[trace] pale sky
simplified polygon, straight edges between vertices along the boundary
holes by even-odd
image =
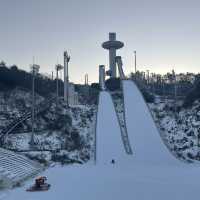
[[[36,61],[41,67],[40,71],[50,74],[57,62],[63,64],[63,51],[67,49],[71,57],[69,65],[70,80],[79,83],[84,83],[84,73],[89,73],[89,82],[98,81],[98,65],[105,64],[108,70],[108,51],[102,48],[101,44],[108,39],[108,32],[116,32],[118,40],[122,41],[125,45],[117,54],[122,56],[125,72],[130,73],[134,68],[133,51],[137,50],[138,70],[149,70],[157,73],[164,73],[173,69],[177,72],[200,72],[200,1],[196,0],[163,0],[77,0],[0,0],[0,60],[6,61],[8,65],[17,64],[19,67],[28,71],[34,55]]]

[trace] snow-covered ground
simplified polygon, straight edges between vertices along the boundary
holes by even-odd
[[[51,189],[46,192],[37,192],[29,193],[24,190],[33,183],[29,182],[23,187],[0,193],[0,200],[53,200],[57,199],[62,200],[70,199],[69,200],[119,200],[125,199],[152,200],[179,200],[198,199],[199,195],[199,169],[189,165],[184,165],[181,167],[166,167],[139,165],[132,165],[121,167],[117,165],[98,166],[90,165],[92,166],[84,165],[82,166],[56,167],[48,169],[44,174],[48,177],[48,181],[51,185]]]
[[[133,83],[129,81],[124,82],[126,118],[129,137],[133,150],[133,156],[126,155],[122,144],[119,127],[112,103],[111,98],[107,92],[101,92],[99,102],[97,133],[97,161],[96,165],[92,163],[84,165],[73,165],[66,167],[57,166],[50,168],[43,173],[48,177],[48,182],[52,185],[50,190],[46,192],[39,192],[29,193],[24,190],[31,184],[31,181],[27,182],[23,187],[6,191],[0,192],[0,200],[56,200],[54,199],[64,200],[68,199],[72,200],[105,200],[109,199],[119,200],[126,199],[149,200],[180,200],[197,199],[199,196],[199,165],[195,164],[187,164],[178,160],[172,156],[170,152],[166,147],[161,139],[145,103],[140,93]],[[110,164],[111,158],[116,160],[115,164]]]
[[[199,101],[194,102],[192,106],[188,108],[181,108],[179,112],[174,113],[174,102],[167,99],[166,98],[165,102],[158,102],[154,104],[149,104],[149,107],[155,120],[160,132],[171,150],[180,158],[183,160],[200,160],[200,105]]]
[[[123,162],[124,159],[126,159],[126,155],[121,138],[120,128],[118,122],[111,96],[108,92],[103,91],[100,95],[99,100],[98,114],[97,123],[97,133],[96,131],[97,137],[96,141],[97,145],[96,147],[97,149],[96,155],[97,157],[97,164],[110,164],[111,160],[114,159],[117,163],[119,162]]]

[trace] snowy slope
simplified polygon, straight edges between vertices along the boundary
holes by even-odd
[[[162,164],[167,165],[172,164],[179,164],[180,161],[176,160],[164,144],[159,134],[151,115],[147,106],[140,92],[135,84],[131,80],[123,81],[124,98],[125,104],[126,119],[129,137],[133,150],[134,160],[144,162],[150,164]]]
[[[119,125],[115,111],[113,103],[111,97],[109,93],[105,91],[104,91],[100,93],[99,102],[98,112],[97,123],[97,133],[96,131],[97,139],[96,141],[97,145],[97,153],[96,151],[97,157],[97,163],[100,163],[109,164],[113,158],[114,159],[118,162],[118,161],[123,159],[126,155],[121,138],[120,128]]]
[[[46,192],[39,192],[29,193],[24,190],[32,183],[28,183],[23,187],[13,190],[0,193],[0,200],[53,200],[57,199],[62,200],[112,200],[132,199],[145,200],[179,200],[198,199],[199,195],[199,167],[194,165],[189,165],[183,164],[172,156],[162,142],[146,105],[139,91],[132,82],[125,81],[124,85],[127,121],[129,136],[135,153],[131,156],[126,155],[123,146],[121,139],[120,131],[110,95],[106,92],[101,92],[99,102],[97,133],[97,165],[74,165],[66,167],[57,166],[46,171],[44,173],[48,178],[48,182],[52,185],[50,190]],[[116,159],[116,165],[108,164],[113,157]],[[121,166],[120,161],[126,164]]]

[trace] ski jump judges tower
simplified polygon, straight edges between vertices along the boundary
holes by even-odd
[[[122,48],[124,46],[123,42],[117,41],[116,38],[116,33],[109,33],[109,41],[104,42],[102,45],[103,48],[109,50],[109,65],[110,69],[111,70],[107,71],[108,76],[109,74],[111,78],[115,78],[116,76],[116,59],[115,61],[116,54],[116,50]]]

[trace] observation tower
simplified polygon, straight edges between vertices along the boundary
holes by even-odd
[[[116,50],[122,48],[124,45],[124,43],[120,41],[117,41],[116,38],[116,33],[112,33],[114,32],[110,33],[109,34],[109,41],[104,42],[102,45],[103,48],[109,50],[109,68],[110,68],[108,72],[107,70],[107,75],[110,75],[110,77],[115,78],[116,76],[116,63],[115,59],[116,55]]]

